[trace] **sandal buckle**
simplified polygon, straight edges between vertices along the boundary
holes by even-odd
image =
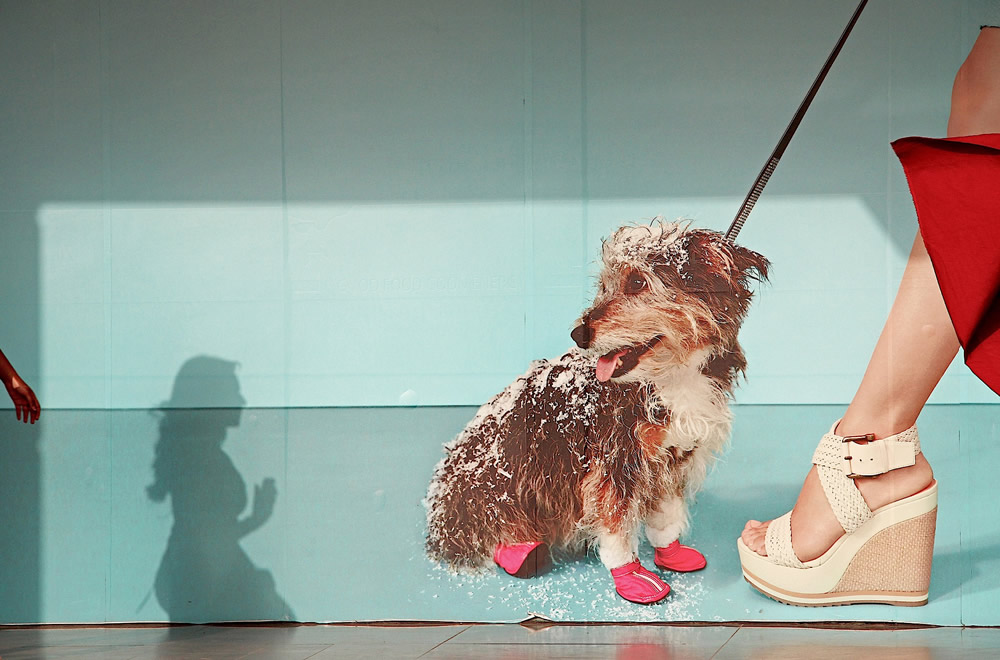
[[[913,465],[915,461],[915,449],[912,443],[888,439],[876,440],[874,433],[865,435],[849,436],[843,438],[844,456],[844,472],[847,477],[853,479],[880,475],[892,470]]]
[[[877,439],[873,433],[858,435],[844,436],[842,440],[844,448],[844,458],[845,462],[844,467],[845,474],[848,478],[855,479],[868,475],[861,474],[855,471],[852,461],[856,457],[851,454],[851,442],[855,446],[861,447],[873,442]]]

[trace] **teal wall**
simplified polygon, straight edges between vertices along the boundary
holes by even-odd
[[[111,621],[295,617],[311,619],[462,617],[462,600],[434,601],[419,548],[422,514],[418,501],[441,446],[472,414],[465,406],[480,404],[538,358],[563,352],[572,322],[587,302],[601,237],[622,223],[659,216],[691,218],[697,225],[724,230],[850,14],[856,1],[582,1],[0,0],[0,344],[47,408],[39,426],[0,425],[0,585],[0,621]],[[916,225],[906,185],[887,144],[897,136],[944,134],[951,80],[975,35],[968,0],[872,0],[739,240],[774,261],[772,283],[761,292],[742,333],[751,368],[737,399],[744,404],[842,404],[850,399],[893,295]],[[181,465],[210,461],[248,500],[235,520],[251,515],[254,487],[275,479],[278,503],[261,530],[222,545],[212,527],[193,537],[249,561],[234,602],[265,603],[251,615],[224,607],[170,611],[152,589],[172,534],[185,515],[148,495],[162,416],[184,363],[206,354],[238,363],[239,402],[210,372],[188,376],[200,386],[183,408],[245,407],[234,425],[205,410],[200,423],[216,435],[181,444]],[[956,363],[933,396],[940,403],[995,403],[994,395]],[[393,562],[407,562],[407,610],[394,607],[395,592],[368,575]],[[482,610],[477,617],[521,617],[520,600],[513,609]],[[415,411],[357,409],[397,405],[427,407],[425,416]],[[344,529],[365,535],[363,544],[343,544]],[[216,494],[195,488],[190,497],[209,505]],[[377,458],[395,451],[389,473]],[[359,552],[372,563],[351,569]]]
[[[662,215],[724,230],[847,19],[855,1],[558,2],[550,1],[371,2],[19,0],[0,3],[0,240],[5,264],[0,339],[50,408],[146,408],[159,404],[181,362],[202,352],[236,360],[250,406],[476,405],[502,387],[533,358],[558,354],[569,345],[568,329],[588,298],[600,238],[621,223]],[[944,134],[951,80],[974,35],[965,3],[947,0],[873,0],[740,238],[775,262],[773,284],[762,293],[743,334],[751,366],[741,403],[845,402],[850,399],[892,295],[915,228],[911,202],[888,142],[897,136]],[[989,392],[959,368],[946,377],[936,401],[991,401]]]
[[[588,557],[566,561],[536,580],[518,580],[497,570],[473,577],[454,575],[429,561],[423,553],[424,511],[421,502],[444,441],[454,436],[475,413],[472,407],[252,409],[184,411],[196,432],[163,422],[163,414],[132,410],[48,411],[43,415],[41,516],[33,521],[40,539],[37,558],[26,551],[26,533],[8,541],[3,563],[21,568],[16,581],[4,580],[0,622],[79,622],[277,620],[328,621],[389,620],[520,621],[535,613],[562,621],[896,621],[943,625],[998,625],[1000,621],[1000,523],[992,498],[974,495],[992,492],[1000,459],[1000,426],[995,405],[929,405],[919,420],[922,443],[940,486],[940,502],[929,605],[923,607],[857,606],[837,608],[794,608],[771,601],[750,588],[742,578],[735,542],[746,520],[775,517],[791,508],[817,440],[842,411],[842,406],[736,406],[732,445],[692,507],[693,525],[684,540],[706,554],[709,567],[695,574],[663,574],[673,593],[654,607],[631,604],[616,596],[610,576],[593,551]],[[0,416],[0,450],[5,462],[24,437],[12,414]],[[164,501],[150,497],[158,448],[171,486]],[[257,509],[260,526],[245,536],[233,531]],[[253,505],[255,489],[274,492],[273,508]],[[3,507],[18,510],[15,526],[25,519],[21,501],[7,497]],[[29,591],[24,568],[38,568],[36,592]],[[652,550],[644,540],[639,555],[652,569]],[[218,396],[231,396],[231,387],[218,387]],[[243,511],[231,502],[246,497]]]

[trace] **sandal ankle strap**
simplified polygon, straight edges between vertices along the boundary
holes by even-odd
[[[870,434],[865,436],[840,436],[835,433],[839,420],[820,441],[813,457],[822,486],[833,511],[841,525],[849,534],[871,518],[872,513],[852,480],[860,476],[875,476],[892,470],[914,465],[916,454],[920,452],[917,430],[915,426],[897,434],[879,439]]]
[[[847,436],[839,436],[835,432],[839,419],[822,439],[813,456],[813,463],[840,470],[849,478],[880,475],[895,469],[911,466],[915,464],[915,456],[921,452],[916,425],[894,435],[876,439],[874,434]]]

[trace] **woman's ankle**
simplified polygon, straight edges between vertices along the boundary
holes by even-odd
[[[903,432],[915,424],[917,418],[906,414],[893,414],[885,411],[879,414],[856,414],[849,408],[835,429],[835,433],[840,436],[848,436],[874,434],[877,439],[882,439]]]
[[[869,507],[873,510],[917,493],[927,487],[933,480],[933,470],[923,453],[916,453],[914,465],[894,470],[872,477],[863,477],[856,479],[856,484]],[[915,425],[916,417],[903,411],[892,410],[888,405],[882,412],[877,414],[860,410],[860,406],[853,403],[835,429],[837,435],[842,436],[863,435],[871,433],[879,440],[901,433]]]

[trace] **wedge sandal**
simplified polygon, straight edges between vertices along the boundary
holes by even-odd
[[[758,555],[739,539],[737,543],[744,577],[748,583],[766,596],[787,604],[805,606],[822,606],[871,603],[911,606],[927,604],[937,512],[937,483],[933,482],[921,492],[871,512],[853,481],[858,476],[873,476],[914,464],[916,456],[920,451],[916,426],[898,434],[876,440],[873,435],[840,437],[834,433],[835,425],[823,438],[813,457],[827,500],[846,533],[819,558],[806,562],[799,561],[792,548],[790,512],[772,521],[768,527],[765,539],[767,556]]]

